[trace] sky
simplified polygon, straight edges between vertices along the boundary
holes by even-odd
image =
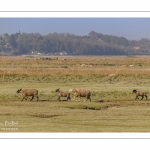
[[[77,35],[81,35],[81,36],[90,34],[88,33],[92,31],[93,31],[104,34],[112,35],[120,37],[124,37],[128,39],[129,40],[139,40],[142,38],[146,38],[150,39],[150,18],[0,18],[0,34],[8,33],[9,35],[11,34],[18,33],[20,29],[21,34],[22,33],[39,33],[43,35],[47,35],[47,34],[56,32],[59,33],[69,33]]]

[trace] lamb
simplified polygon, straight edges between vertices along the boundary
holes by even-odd
[[[73,88],[69,90],[69,92],[73,92],[74,93],[74,97],[73,101],[76,97],[80,97],[80,99],[81,101],[81,97],[86,97],[86,100],[84,102],[89,99],[91,103],[91,97],[90,99],[91,93],[89,90],[83,89],[77,89]]]
[[[140,98],[137,97],[140,96],[142,97],[141,100],[144,98],[145,95],[147,101],[148,96],[147,98],[147,93],[143,91],[137,91],[136,89],[134,90],[133,91],[134,94],[135,92],[136,96],[135,100]]]
[[[70,95],[70,93],[68,92],[64,92],[60,91],[60,88],[59,88],[54,91],[58,93],[58,100],[60,100],[60,97],[67,97],[67,100],[71,100]]]
[[[29,101],[32,101],[34,97],[37,97],[37,102],[39,98],[38,95],[38,90],[34,89],[26,89],[22,90],[22,88],[20,89],[18,89],[16,93],[19,94],[17,93],[21,93],[23,96],[22,102],[27,96],[32,96],[31,100]]]

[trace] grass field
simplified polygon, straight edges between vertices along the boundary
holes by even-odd
[[[0,57],[0,111],[0,132],[150,132],[150,102],[149,98],[150,92],[150,58],[145,56],[141,57],[133,57],[121,56],[107,57],[103,56],[99,57],[49,57],[23,56],[21,57]],[[73,101],[66,101],[66,98],[61,98],[61,102],[57,100],[58,97],[54,90],[58,88],[63,91],[67,91],[72,87],[77,88],[89,89],[92,94],[91,96],[92,102],[87,101],[83,102],[86,98],[77,98]],[[39,90],[39,101],[33,100],[31,102],[29,97],[28,100],[21,101],[22,95],[15,93],[20,88],[34,88]],[[133,89],[143,90],[148,93],[148,100],[135,100],[135,96],[132,92]],[[72,94],[70,98],[74,98]]]

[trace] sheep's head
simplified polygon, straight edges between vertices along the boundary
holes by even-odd
[[[76,92],[74,92],[74,96],[79,96],[79,94],[76,90]]]
[[[75,89],[76,88],[71,88],[70,90],[69,88],[69,93],[73,92]]]
[[[22,87],[20,90],[19,88],[16,92],[17,94],[21,92],[22,91]]]
[[[72,90],[73,93],[78,92],[78,90],[74,88]]]
[[[138,91],[135,89],[131,92],[136,93]]]
[[[54,91],[56,92],[60,92],[60,89],[59,88]]]

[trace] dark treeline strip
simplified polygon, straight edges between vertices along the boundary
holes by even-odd
[[[132,40],[127,40],[126,38],[122,37],[118,37],[110,35],[105,35],[91,31],[88,36],[77,36],[72,34],[66,33],[52,33],[45,36],[42,35],[38,33],[29,33],[31,34],[23,33],[18,33],[10,35],[6,33],[4,35],[0,36],[0,55],[14,55],[31,54],[35,54],[52,55],[56,53],[57,52],[61,52],[65,51],[67,55],[135,55],[146,55],[150,54],[150,43],[149,39],[143,38],[142,39],[138,41]]]

